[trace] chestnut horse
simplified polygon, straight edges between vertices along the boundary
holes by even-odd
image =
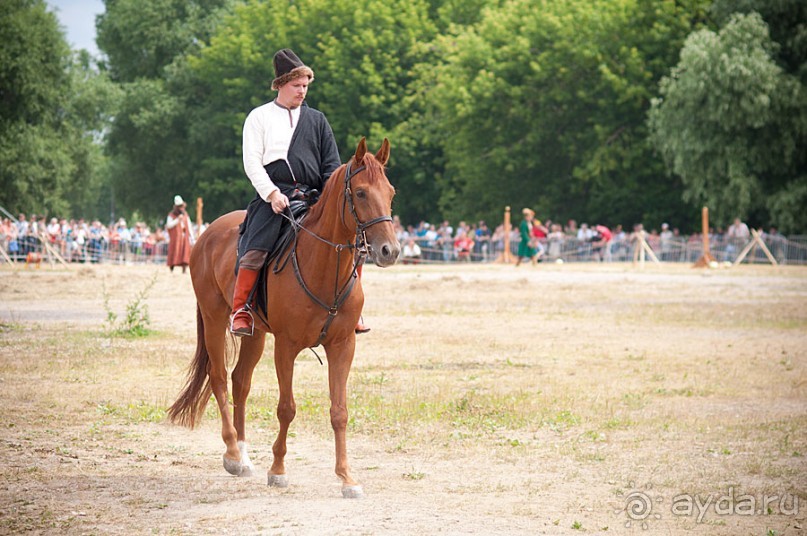
[[[363,138],[349,162],[338,168],[327,181],[319,200],[304,217],[289,250],[283,255],[293,266],[280,263],[266,271],[266,314],[255,311],[255,333],[241,339],[237,362],[232,372],[233,408],[231,413],[228,401],[228,385],[225,341],[228,331],[235,275],[236,250],[239,228],[246,211],[236,211],[220,217],[207,228],[193,248],[190,263],[192,281],[197,300],[197,346],[184,389],[168,412],[171,421],[193,428],[200,418],[212,393],[215,397],[222,420],[222,437],[226,447],[223,459],[225,469],[233,475],[250,476],[256,471],[248,455],[245,428],[246,404],[254,369],[263,354],[266,333],[274,334],[274,359],[279,388],[277,411],[279,430],[273,449],[273,462],[268,474],[268,485],[283,487],[288,485],[285,464],[287,432],[296,412],[292,386],[294,360],[303,349],[322,344],[327,357],[330,397],[330,420],[335,434],[336,474],[342,479],[342,494],[346,497],[361,497],[362,489],[351,475],[346,452],[346,428],[348,417],[346,385],[355,350],[355,327],[363,306],[364,297],[360,279],[356,278],[356,267],[362,256],[369,255],[376,265],[386,267],[396,263],[400,250],[390,215],[394,191],[383,169],[389,158],[389,142],[385,139],[376,156],[368,152]]]

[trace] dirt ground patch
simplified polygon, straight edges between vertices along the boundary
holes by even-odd
[[[195,301],[189,277],[158,266],[89,266],[32,270],[0,266],[0,463],[0,533],[109,534],[619,534],[789,535],[804,533],[807,498],[807,268],[758,266],[702,271],[683,266],[565,264],[514,267],[496,265],[367,267],[365,317],[374,330],[360,337],[350,384],[349,457],[367,496],[361,500],[342,500],[333,467],[333,443],[328,417],[327,372],[310,352],[300,354],[294,371],[297,408],[287,460],[291,486],[283,491],[265,485],[275,431],[276,383],[269,344],[254,376],[247,431],[259,477],[241,479],[227,475],[221,466],[222,445],[216,408],[210,403],[203,425],[193,431],[165,424],[165,410],[179,393],[195,344]],[[142,291],[154,334],[133,339],[110,333],[109,312],[121,319]]]

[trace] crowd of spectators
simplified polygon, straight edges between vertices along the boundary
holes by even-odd
[[[0,247],[11,259],[24,260],[28,252],[55,252],[68,262],[142,262],[165,263],[169,238],[163,226],[152,227],[141,220],[130,225],[122,218],[106,226],[97,220],[47,218],[20,214],[16,222],[5,217],[0,224]],[[612,228],[569,220],[564,224],[536,219],[533,226],[535,245],[541,250],[540,261],[632,261],[640,240],[644,240],[662,262],[694,262],[702,255],[701,234],[682,235],[677,228],[664,223],[646,232],[640,223],[627,232],[620,224]],[[506,235],[503,223],[490,230],[485,221],[470,223],[461,220],[455,227],[447,220],[435,225],[426,221],[403,226],[397,216],[393,219],[397,235],[402,245],[402,263],[489,262],[501,259],[505,249]],[[712,253],[719,261],[733,261],[751,239],[750,229],[737,218],[727,229],[717,228],[710,232],[709,240]],[[773,228],[761,235],[776,259],[784,262],[788,257],[788,241]],[[520,239],[517,220],[511,227],[509,239],[510,253],[514,258]],[[192,232],[197,237],[201,230],[194,225]]]
[[[88,262],[92,263],[105,261],[122,262],[164,262],[168,247],[168,234],[161,225],[152,229],[147,223],[138,221],[130,226],[123,217],[108,225],[104,225],[98,220],[71,219],[51,217],[48,221],[45,217],[29,216],[20,213],[16,222],[7,217],[0,222],[0,246],[9,257],[16,260],[24,260],[29,252],[39,252],[45,254],[57,254],[67,262]]]
[[[456,229],[446,220],[436,226],[422,220],[417,226],[409,225],[404,227],[396,215],[393,219],[397,237],[402,245],[402,260],[407,263],[426,261],[450,262],[455,261],[491,261],[497,256],[496,244],[500,245],[499,253],[503,247],[504,226],[500,226],[492,232],[483,220],[473,225],[462,221],[458,223]]]
[[[591,225],[570,219],[564,224],[548,220],[542,221],[535,219],[532,226],[534,246],[539,252],[538,259],[542,261],[592,261],[607,262],[632,261],[641,241],[645,242],[662,262],[695,262],[702,254],[702,233],[682,235],[677,227],[672,227],[666,222],[647,232],[641,223],[626,231],[621,224],[611,228],[601,224]],[[423,220],[416,225],[403,226],[395,217],[396,233],[402,245],[402,259],[404,263],[469,261],[484,262],[500,259],[505,250],[506,236],[504,224],[500,224],[491,231],[485,222],[469,223],[460,220],[455,229],[447,220],[435,225]],[[719,227],[709,230],[710,251],[721,261],[733,261],[751,239],[749,227],[738,218],[726,229]],[[788,241],[772,227],[769,231],[761,233],[761,238],[780,263],[786,261]],[[521,238],[517,221],[512,223],[509,237],[510,257],[515,259]]]

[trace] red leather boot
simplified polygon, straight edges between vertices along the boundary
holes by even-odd
[[[249,295],[253,288],[259,274],[259,270],[252,270],[241,267],[238,272],[235,285],[233,299],[232,314],[230,320],[230,330],[233,335],[238,336],[252,336],[254,329],[254,320],[252,314],[247,306],[247,302]]]

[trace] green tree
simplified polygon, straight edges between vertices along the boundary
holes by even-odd
[[[103,64],[111,79],[117,82],[123,96],[108,136],[108,150],[112,158],[109,168],[112,174],[113,204],[118,213],[131,214],[136,211],[152,221],[158,221],[170,207],[171,200],[177,193],[191,199],[196,196],[192,184],[198,156],[205,148],[194,148],[189,125],[191,111],[188,105],[198,94],[194,88],[182,85],[177,80],[188,55],[197,50],[208,40],[227,4],[228,0],[105,0],[106,12],[97,18],[98,44],[107,57]]]
[[[73,53],[71,62],[67,70],[70,82],[70,89],[64,100],[65,123],[62,135],[63,142],[67,144],[74,170],[62,190],[64,200],[70,208],[68,214],[74,217],[98,218],[106,222],[109,215],[110,188],[112,176],[109,159],[105,152],[106,136],[120,102],[121,93],[117,85],[110,81],[106,74],[98,71],[95,60],[84,50]]]
[[[323,51],[313,59],[323,68],[321,84],[315,89],[312,103],[319,106],[330,117],[344,161],[352,154],[360,137],[367,136],[372,147],[378,147],[385,136],[392,140],[392,151],[388,174],[397,191],[394,210],[404,221],[410,221],[425,212],[435,213],[437,207],[436,182],[423,171],[429,168],[428,152],[421,150],[422,145],[412,145],[412,138],[399,127],[423,109],[408,96],[418,92],[426,81],[417,76],[418,65],[429,65],[433,54],[423,45],[434,40],[437,26],[429,19],[428,6],[424,1],[394,0],[364,0],[357,10],[355,2],[331,1],[340,12],[341,23],[329,29],[324,28],[318,46]]]
[[[772,52],[778,63],[787,72],[799,78],[803,83],[807,83],[807,3],[802,0],[716,0],[710,8],[710,12],[720,27],[726,25],[734,13],[749,14],[753,12],[760,14],[768,26],[771,40],[777,43],[778,47]]]
[[[767,25],[758,13],[733,15],[719,33],[703,30],[693,33],[687,40],[681,52],[680,62],[660,84],[660,98],[654,101],[649,116],[653,142],[661,153],[670,171],[680,176],[685,186],[685,199],[695,205],[708,205],[718,224],[724,224],[737,216],[749,219],[753,225],[775,224],[786,232],[803,231],[807,226],[807,156],[804,151],[807,140],[807,96],[804,85],[797,77],[787,73],[775,58],[780,46],[770,39]]]
[[[98,47],[109,57],[105,64],[112,79],[121,82],[132,82],[140,78],[154,79],[163,77],[163,69],[177,58],[207,39],[214,26],[217,10],[226,4],[227,0],[104,0],[105,11],[97,17],[96,25]]]
[[[66,70],[69,58],[69,49],[61,33],[55,16],[47,11],[44,1],[26,0],[15,0],[4,4],[0,17],[0,86],[2,93],[0,103],[0,203],[12,210],[25,211],[64,208],[58,192],[67,175],[73,170],[67,149],[61,142],[59,134],[61,123],[58,111],[61,97],[70,85]]]
[[[441,208],[451,219],[480,217],[499,222],[503,206],[533,206],[542,217],[585,219],[591,223],[614,223],[687,217],[681,198],[680,181],[663,179],[663,165],[649,147],[644,117],[659,78],[674,63],[674,54],[692,27],[704,18],[705,2],[654,2],[650,0],[536,2],[532,0],[511,0],[498,9],[488,9],[480,22],[460,34],[436,40],[445,63],[437,67],[437,76],[429,95],[443,133],[446,173],[440,178]]]
[[[298,5],[274,9],[266,2],[252,1],[234,6],[233,10],[221,19],[209,43],[196,53],[189,55],[170,72],[170,86],[173,93],[182,96],[186,109],[184,127],[187,131],[189,165],[193,167],[188,183],[196,193],[204,198],[206,219],[211,219],[226,212],[244,207],[255,194],[243,171],[240,146],[243,121],[250,109],[271,98],[270,86],[273,78],[272,54],[277,48],[291,47],[306,58],[298,43],[286,41],[291,34],[303,39],[309,34],[302,30]]]
[[[107,114],[102,109],[113,104],[114,88],[92,68],[87,53],[72,54],[56,19],[42,0],[9,0],[0,11],[0,204],[14,211],[58,214],[65,216],[83,214],[97,207],[102,181],[103,158],[100,148],[100,140]]]
[[[206,219],[243,206],[255,193],[243,172],[241,160],[241,126],[250,109],[275,97],[270,88],[273,77],[272,56],[279,48],[292,48],[314,69],[316,78],[309,94],[308,104],[323,111],[330,119],[344,161],[352,153],[359,138],[366,135],[371,146],[379,146],[384,136],[391,136],[395,126],[410,113],[401,103],[413,77],[412,70],[419,60],[418,47],[435,35],[434,25],[428,20],[426,4],[418,0],[363,0],[357,3],[344,0],[304,0],[290,5],[264,1],[253,1],[233,6],[232,11],[221,17],[209,42],[181,56],[163,70],[163,79],[138,82],[133,88],[112,140],[115,151],[126,152],[138,168],[137,177],[157,176],[173,183],[174,192],[163,187],[162,198],[177,193],[204,196]],[[399,154],[394,146],[390,175],[405,200],[407,180],[395,172]],[[135,187],[127,187],[126,201],[141,203],[147,194],[134,192]]]
[[[503,205],[532,205],[543,217],[587,219],[590,223],[677,222],[683,229],[697,221],[697,213],[682,200],[682,177],[665,175],[664,162],[648,141],[647,111],[660,79],[675,63],[684,38],[704,20],[708,0],[560,0],[475,0],[466,3],[453,0],[301,0],[290,3],[273,0],[195,2],[186,10],[174,0],[107,0],[108,13],[99,21],[99,44],[109,55],[110,75],[123,83],[124,99],[111,133],[109,147],[115,158],[115,192],[120,206],[161,217],[166,208],[153,201],[179,195],[204,197],[207,218],[243,206],[254,193],[241,168],[240,130],[248,110],[271,98],[272,55],[278,48],[291,47],[317,72],[308,103],[328,114],[345,160],[361,135],[374,146],[386,135],[394,144],[389,174],[398,191],[394,210],[405,220],[450,218],[500,220]]]

